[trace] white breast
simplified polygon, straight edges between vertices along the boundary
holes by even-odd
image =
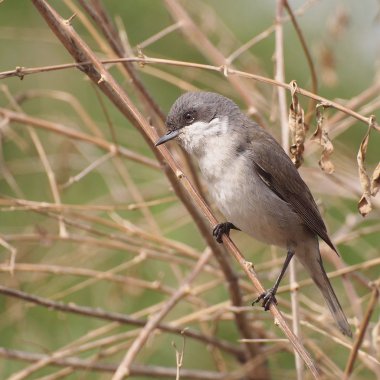
[[[288,204],[283,201],[269,189],[255,173],[253,168],[247,168],[247,162],[245,157],[236,158],[230,165],[225,166],[223,175],[217,178],[216,176],[205,178],[210,192],[216,203],[228,221],[255,238],[266,243],[284,247],[295,244],[296,235],[301,238],[303,234],[303,229],[301,220],[290,208]]]
[[[185,148],[198,159],[200,169],[211,195],[227,220],[257,239],[267,243],[285,247],[292,243],[295,234],[294,228],[301,236],[304,231],[299,217],[292,211],[287,203],[283,201],[267,187],[255,172],[249,154],[239,154],[236,149],[237,143],[227,130],[228,118],[221,120],[215,119],[210,123],[199,122],[185,128],[180,137]],[[289,232],[289,225],[293,226],[292,233]]]

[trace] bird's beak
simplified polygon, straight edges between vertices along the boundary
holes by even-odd
[[[173,131],[169,131],[164,135],[160,138],[159,139],[155,144],[155,146],[158,146],[162,144],[167,142],[168,141],[173,139],[178,136],[179,132],[179,130],[171,130]]]

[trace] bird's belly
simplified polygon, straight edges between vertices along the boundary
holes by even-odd
[[[259,177],[255,178],[246,178],[242,176],[237,172],[230,172],[230,176],[224,176],[223,179],[209,183],[210,191],[218,206],[228,221],[232,223],[246,233],[263,242],[287,248],[293,245],[297,245],[297,240],[301,238],[305,230],[304,226],[300,218],[295,214],[287,203],[283,201],[264,184]]]

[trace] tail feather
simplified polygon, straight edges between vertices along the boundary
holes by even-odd
[[[342,333],[352,338],[352,332],[346,317],[339,302],[330,282],[324,269],[320,253],[319,251],[318,240],[315,238],[309,240],[303,245],[303,249],[296,251],[296,256],[307,270],[315,283],[321,292],[333,317]]]
[[[313,269],[313,273],[311,273],[312,277],[322,294],[333,317],[340,329],[343,334],[352,337],[352,332],[349,324],[341,306],[334,291],[325,271],[320,257],[317,261],[317,265]]]

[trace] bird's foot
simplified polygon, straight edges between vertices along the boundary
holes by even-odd
[[[252,302],[252,306],[254,305],[262,300],[262,307],[263,307],[265,311],[269,310],[270,306],[272,303],[276,305],[277,305],[277,301],[275,296],[275,292],[273,288],[271,288],[259,295],[259,297]]]
[[[222,235],[225,234],[228,236],[231,229],[234,229],[239,230],[233,223],[229,222],[223,222],[225,223],[220,223],[215,226],[213,230],[213,235],[218,243],[222,243]]]

